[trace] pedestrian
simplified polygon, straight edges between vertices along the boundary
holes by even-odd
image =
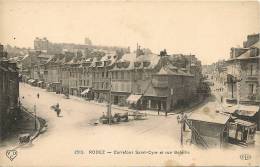
[[[57,114],[57,117],[59,117],[61,110],[59,107],[59,103],[57,103],[55,110]]]
[[[160,113],[161,107],[161,103],[159,101],[158,103],[158,116]]]
[[[37,94],[37,98],[39,99],[39,95],[40,96],[38,92]]]
[[[57,111],[57,117],[61,116],[60,115],[61,109],[59,108],[58,107],[56,113]]]

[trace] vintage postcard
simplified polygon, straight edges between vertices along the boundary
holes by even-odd
[[[128,1],[38,0],[0,0],[0,167],[35,166],[105,166],[260,166],[260,3],[256,1],[134,1]]]

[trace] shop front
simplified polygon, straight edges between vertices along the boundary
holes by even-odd
[[[250,122],[239,119],[234,119],[234,120],[230,122],[229,131],[229,137],[231,142],[234,143],[241,143],[246,145],[251,144],[253,144],[255,141],[256,128],[257,128],[255,123]]]
[[[148,96],[144,96],[142,99],[142,105],[144,109],[155,110],[165,111],[166,109],[166,97],[162,97]]]
[[[81,97],[87,100],[93,100],[94,98],[93,92],[91,88],[86,88],[83,90],[84,89],[80,89],[82,90],[80,94],[81,94]]]
[[[112,102],[114,105],[125,106],[127,105],[127,99],[130,93],[122,92],[112,92],[111,96],[112,100]]]
[[[51,92],[55,92],[58,93],[56,94],[61,93],[61,83],[59,82],[54,82],[47,84],[47,90]]]
[[[30,85],[34,86],[38,85],[37,84],[36,80],[32,79],[29,79],[28,82]]]
[[[142,95],[138,94],[132,94],[128,96],[127,100],[126,100],[129,105],[129,108],[138,109],[143,109],[142,107],[141,98],[142,100]]]
[[[70,95],[77,96],[78,96],[79,92],[78,94],[78,89],[75,87],[71,87],[70,89],[70,93],[69,91]]]
[[[44,85],[44,82],[42,81],[38,81],[37,84],[38,87],[42,88],[46,87]]]

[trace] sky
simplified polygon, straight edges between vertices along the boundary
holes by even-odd
[[[33,40],[37,37],[47,37],[48,41],[55,42],[84,43],[84,38],[89,37],[94,45],[123,46],[130,46],[131,50],[135,49],[138,42],[143,48],[149,48],[155,53],[159,53],[160,50],[166,49],[169,54],[179,53],[188,54],[194,54],[201,60],[203,64],[210,64],[221,59],[228,59],[231,47],[241,46],[246,39],[247,35],[260,32],[260,7],[259,2],[253,1],[233,1],[225,2],[203,1],[199,2],[189,1],[184,2],[178,1],[144,1],[140,2],[134,1],[112,1],[108,2],[100,1],[70,1],[66,0],[60,1],[40,1],[22,0],[18,1],[8,0],[0,0],[0,43],[23,47],[29,47],[33,48]]]

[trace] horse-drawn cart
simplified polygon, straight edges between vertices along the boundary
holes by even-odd
[[[128,120],[128,113],[115,113],[114,116],[112,116],[110,117],[111,123],[116,123],[120,122],[124,121],[122,122],[127,122]],[[100,117],[99,122],[103,123],[104,124],[108,124],[109,122],[109,117],[106,115],[102,115],[104,116]]]
[[[55,104],[57,105],[52,105],[51,108],[53,111],[54,109],[55,113],[56,111],[58,118],[61,111],[60,107],[59,109],[59,104]]]
[[[29,133],[25,133],[23,134],[19,134],[18,138],[19,142],[19,144],[25,144],[30,142],[30,137],[31,137]]]

